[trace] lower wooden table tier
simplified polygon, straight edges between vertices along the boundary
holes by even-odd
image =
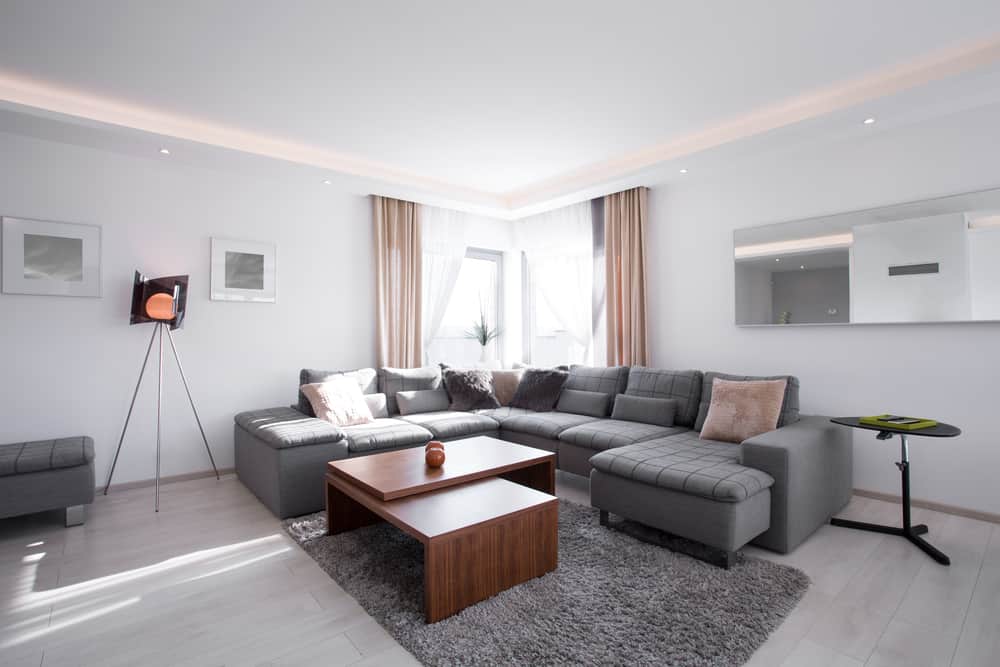
[[[336,534],[384,520],[424,543],[425,617],[427,623],[434,623],[507,589],[556,569],[558,560],[558,499],[548,493],[548,483],[543,491],[497,477],[481,479],[393,500],[381,500],[338,474],[326,475],[328,534]]]

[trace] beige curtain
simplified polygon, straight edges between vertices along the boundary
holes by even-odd
[[[606,196],[604,200],[607,330],[607,365],[644,365],[648,363],[646,268],[646,229],[648,210],[648,188],[641,187]]]
[[[414,203],[373,195],[373,215],[375,230],[376,263],[377,351],[378,366],[410,368],[421,366],[422,358],[421,290],[422,258],[419,206]]]

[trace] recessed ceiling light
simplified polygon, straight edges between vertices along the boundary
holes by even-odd
[[[161,148],[160,150],[159,148],[159,153],[163,155],[170,155],[170,150],[166,148]]]
[[[681,168],[679,171],[679,173],[684,174],[688,173],[688,170],[685,168]]]
[[[804,265],[800,265],[800,269],[803,269],[803,271],[806,267]]]
[[[325,185],[330,185],[331,183],[332,182],[328,179],[326,179],[321,182]]]
[[[782,260],[779,258],[775,258],[776,263],[777,262],[779,262]]]
[[[871,117],[867,118],[862,122],[866,125],[871,125],[875,123],[876,122],[875,118]]]

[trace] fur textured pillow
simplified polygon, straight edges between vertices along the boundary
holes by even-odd
[[[780,415],[787,383],[786,379],[761,381],[731,381],[715,378],[712,387],[712,397],[705,423],[699,437],[703,439],[740,443],[749,438],[775,429]]]
[[[444,385],[451,401],[451,409],[460,411],[495,408],[501,406],[494,393],[492,375],[490,371],[481,369],[466,369],[462,370],[447,368],[443,374]]]
[[[369,423],[374,421],[372,414],[359,385],[353,378],[342,376],[332,376],[324,382],[305,384],[300,387],[303,394],[308,400],[315,414],[319,418],[339,426],[348,426]]]
[[[552,411],[558,402],[563,387],[569,376],[568,371],[529,368],[525,370],[509,406],[538,411]]]

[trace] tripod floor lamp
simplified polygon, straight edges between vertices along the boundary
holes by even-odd
[[[154,327],[136,385],[104,491],[107,495],[121,450],[154,342],[158,339],[158,377],[157,386],[155,512],[159,509],[160,462],[161,455],[161,430],[164,342],[165,333],[175,360],[215,475],[219,480],[219,473],[196,408],[171,334],[172,330],[180,327],[185,314],[188,276],[172,276],[153,279],[147,279],[136,271],[134,282],[130,320],[130,324],[154,323]]]

